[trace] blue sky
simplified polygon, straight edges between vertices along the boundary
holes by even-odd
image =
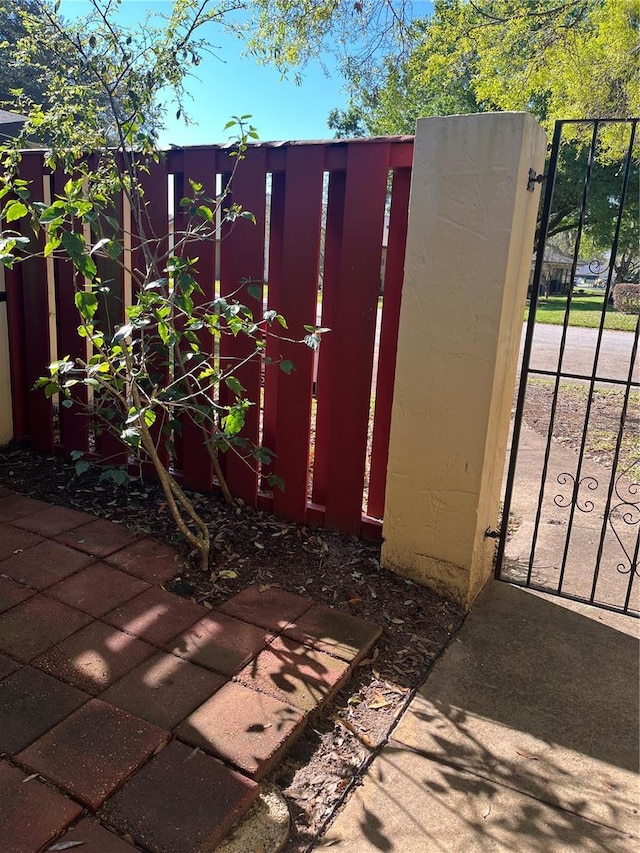
[[[251,57],[242,57],[242,44],[235,36],[225,33],[214,24],[210,24],[200,32],[215,46],[218,58],[206,55],[196,70],[198,79],[191,79],[187,86],[191,99],[187,101],[187,112],[197,124],[186,126],[183,121],[175,119],[175,107],[167,112],[167,127],[160,140],[162,145],[209,144],[226,140],[224,126],[232,115],[250,114],[261,140],[323,139],[332,137],[333,133],[326,124],[328,113],[333,107],[346,107],[347,97],[343,89],[344,84],[330,55],[322,58],[329,74],[316,61],[304,69],[302,83],[297,85],[291,80],[282,80],[280,73],[273,67],[258,65]],[[170,6],[169,0],[122,0],[122,23],[131,26],[144,19],[147,10],[167,11]],[[91,10],[86,0],[62,0],[60,13],[67,18],[85,15]],[[415,6],[420,15],[426,14],[432,3],[416,2]]]

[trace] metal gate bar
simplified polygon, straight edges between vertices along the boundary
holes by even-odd
[[[640,546],[640,508],[633,498],[640,490],[640,483],[631,483],[627,488],[628,496],[623,496],[618,489],[625,472],[617,473],[632,388],[640,387],[640,382],[634,381],[633,368],[637,357],[639,325],[636,321],[627,379],[608,378],[597,374],[602,346],[606,312],[612,290],[621,230],[629,188],[638,119],[620,120],[592,119],[560,121],[555,125],[537,241],[535,266],[532,280],[529,318],[526,330],[503,507],[502,522],[496,557],[496,578],[505,580],[633,615],[639,615],[630,608],[634,580],[638,573],[638,553]],[[572,301],[601,128],[607,125],[629,126],[629,140],[623,160],[622,179],[617,199],[618,209],[609,257],[608,270],[591,371],[588,375],[563,369]],[[556,371],[530,367],[541,281],[552,207],[558,175],[558,164],[565,126],[582,124],[592,128],[584,176],[579,216],[576,226],[568,293],[566,298]],[[590,595],[575,595],[564,589],[576,512],[589,513],[594,510],[594,502],[587,499],[580,503],[580,488],[596,491],[600,484],[593,476],[582,476],[595,387],[604,383],[625,388],[598,544]],[[534,375],[554,377],[553,393],[533,529],[525,579],[520,581],[505,577],[504,566],[507,541],[529,376]],[[561,555],[557,559],[559,576],[554,588],[536,583],[533,577],[552,447],[561,380],[566,378],[589,383],[575,473],[563,472],[556,477],[560,485],[571,484],[571,498],[555,495],[555,507],[570,509]],[[612,531],[626,559],[616,565],[619,575],[629,575],[624,601],[614,604],[595,601],[607,531]],[[639,531],[632,549],[623,542],[616,527],[621,517],[626,525],[638,525]]]

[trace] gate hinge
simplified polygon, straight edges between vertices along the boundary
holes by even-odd
[[[528,178],[527,191],[533,192],[536,184],[540,184],[546,179],[546,175],[542,174],[537,174],[533,168],[530,168]]]
[[[500,530],[492,530],[488,527],[485,531],[485,538],[489,538],[498,539],[500,536]]]
[[[5,302],[7,302],[7,293],[3,291],[0,291],[0,303]]]

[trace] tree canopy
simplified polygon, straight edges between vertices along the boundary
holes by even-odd
[[[358,116],[362,126],[371,133],[413,132],[416,117],[488,110],[527,110],[548,126],[558,118],[627,117],[640,114],[640,0],[462,0],[436,0],[433,16],[412,21],[407,38],[411,45],[406,59],[387,58],[374,75],[352,65],[349,76],[353,97],[350,108],[344,115]],[[341,112],[332,114],[332,126],[340,131]]]

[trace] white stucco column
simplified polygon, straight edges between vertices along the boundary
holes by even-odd
[[[13,437],[12,406],[11,397],[8,332],[7,313],[7,307],[6,302],[0,302],[0,448],[8,443]],[[5,293],[4,268],[0,265],[0,293]]]
[[[491,575],[495,541],[484,534],[497,524],[501,486],[522,323],[541,185],[528,192],[529,168],[542,172],[547,138],[538,123],[526,113],[499,113],[420,119],[417,124],[389,456],[382,554],[382,565],[426,585],[468,607]]]

